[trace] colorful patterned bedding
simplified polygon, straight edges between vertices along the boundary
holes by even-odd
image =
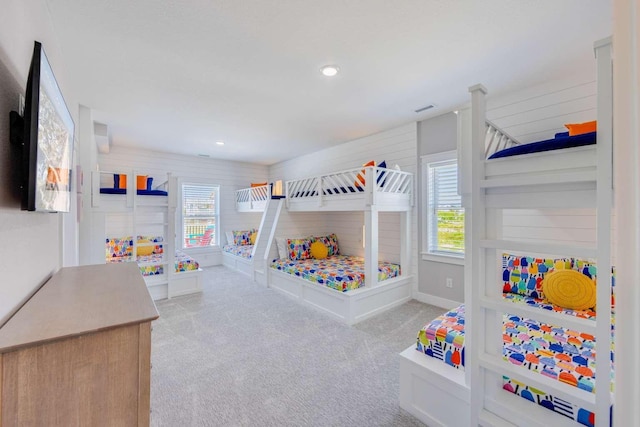
[[[228,244],[228,245],[223,246],[223,251],[243,258],[250,259],[252,258],[252,252],[254,245],[232,245]]]
[[[341,255],[334,255],[321,260],[313,259],[306,259],[293,261],[288,259],[278,259],[273,261],[271,268],[302,278],[311,282],[316,283],[344,292],[364,286],[364,259],[360,257]],[[379,262],[378,275],[378,281],[382,281],[390,278],[397,277],[400,273],[400,265],[387,262]]]
[[[143,276],[160,275],[164,273],[164,268],[162,264],[163,258],[163,253],[146,256],[140,256],[135,260],[140,264],[139,268]],[[198,262],[184,253],[176,250],[175,261],[175,272],[180,272],[193,271],[198,270],[199,266]],[[120,257],[111,257],[106,259],[107,263],[133,262],[133,256],[122,256]]]
[[[507,314],[503,322],[503,358],[511,363],[590,392],[595,392],[595,338],[591,335]],[[440,360],[457,369],[464,369],[465,361],[464,336],[464,304],[439,316],[420,330],[417,339],[417,350],[427,355]],[[505,376],[503,388],[507,390],[571,418],[585,425],[594,425],[588,421],[593,419],[593,414],[570,403],[554,397],[537,389],[531,388]],[[527,304],[527,297],[512,299],[513,294],[504,294],[505,298]],[[570,313],[566,314],[581,315],[582,312]],[[611,363],[613,367],[613,352],[611,352]],[[552,307],[553,311],[560,311]]]

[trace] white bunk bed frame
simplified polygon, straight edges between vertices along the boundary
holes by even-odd
[[[241,189],[235,192],[236,208],[237,212],[263,212],[271,195],[271,190],[270,185],[266,185]]]
[[[411,281],[411,214],[413,207],[413,174],[379,167],[365,167],[313,177],[286,181],[286,204],[289,211],[299,212],[322,211],[363,211],[365,215],[365,285],[358,289],[342,292],[314,283],[269,267],[265,258],[265,268],[268,272],[268,286],[274,289],[349,325],[354,324],[410,300],[412,296]],[[400,255],[401,275],[378,283],[378,222],[379,212],[399,212],[401,216],[401,251]],[[363,191],[349,192],[347,187],[353,187],[358,174],[365,169]],[[268,243],[268,248],[272,246],[278,217],[276,217]],[[340,194],[326,194],[337,188]]]
[[[460,170],[472,172],[463,177],[461,184],[466,215],[466,236],[465,293],[466,297],[465,336],[466,360],[465,373],[419,353],[413,345],[401,353],[400,376],[400,406],[431,426],[465,425],[500,426],[524,425],[539,426],[578,426],[576,422],[508,392],[502,390],[502,375],[506,375],[596,413],[597,427],[610,425],[609,411],[612,403],[609,360],[611,325],[610,296],[612,177],[612,88],[611,39],[605,39],[594,44],[597,61],[597,110],[598,132],[596,145],[489,160],[486,155],[499,149],[518,143],[485,119],[485,88],[479,84],[470,88],[472,96],[470,129],[461,129]],[[504,301],[501,293],[499,267],[501,255],[504,250],[534,254],[570,255],[579,258],[596,259],[600,277],[597,288],[597,322]],[[606,355],[596,359],[596,394],[590,393],[514,366],[502,359],[502,316],[505,312],[592,334],[596,337],[597,353]],[[533,205],[555,208],[597,208],[597,245],[590,247],[501,240],[501,209],[526,209]]]
[[[133,235],[133,254],[137,254],[138,242],[136,236],[137,218],[151,212],[163,213],[166,219],[160,223],[148,225],[162,227],[167,231],[163,235],[163,250],[164,256],[162,262],[147,263],[147,265],[163,265],[164,274],[160,275],[145,276],[144,279],[150,294],[154,300],[165,299],[202,291],[202,269],[180,272],[175,272],[175,240],[169,236],[176,236],[177,190],[177,178],[167,173],[167,180],[154,187],[154,189],[163,189],[168,192],[168,196],[137,195],[136,186],[136,171],[117,172],[101,171],[93,171],[91,176],[92,190],[92,212],[109,213],[123,212],[132,215]],[[115,172],[128,175],[126,194],[100,194],[100,175],[113,175]],[[103,246],[107,237],[105,223],[105,234],[102,240]],[[104,248],[102,252],[101,262],[104,262]]]

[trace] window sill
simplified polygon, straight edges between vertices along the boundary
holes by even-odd
[[[464,266],[465,262],[464,257],[460,257],[451,255],[444,255],[425,252],[421,253],[422,260],[436,262],[451,264]]]
[[[182,251],[188,253],[221,253],[222,251],[220,246],[216,245],[215,246],[203,247],[191,247],[179,249]]]

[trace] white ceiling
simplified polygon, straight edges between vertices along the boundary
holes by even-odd
[[[481,81],[494,94],[594,71],[592,43],[612,33],[611,0],[249,0],[47,0],[62,52],[65,72],[80,103],[93,109],[93,119],[108,125],[114,145],[270,164],[403,124],[447,112],[468,100],[467,87]],[[323,78],[318,69],[324,64],[338,64],[342,72],[334,79]],[[417,115],[414,110],[432,103],[438,108]],[[214,144],[218,139],[226,143],[221,147]]]

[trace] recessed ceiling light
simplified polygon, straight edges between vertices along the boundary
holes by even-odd
[[[326,65],[320,68],[321,72],[324,76],[331,77],[337,75],[340,69],[337,65]]]
[[[223,146],[225,144],[224,141],[216,141],[216,145],[221,146]]]

